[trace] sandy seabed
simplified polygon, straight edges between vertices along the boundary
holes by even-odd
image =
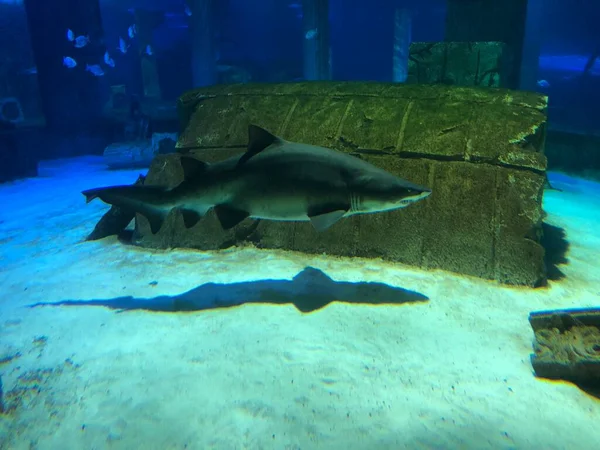
[[[140,171],[106,171],[97,157],[45,162],[38,178],[0,185],[0,372],[8,414],[0,415],[0,449],[563,449],[594,450],[600,448],[600,401],[568,383],[535,378],[530,362],[533,334],[527,318],[532,310],[600,306],[599,232],[600,218],[600,185],[559,175],[555,181],[564,192],[546,191],[544,203],[550,224],[564,229],[569,242],[568,263],[560,267],[566,278],[536,290],[510,287],[441,271],[430,272],[375,260],[340,258],[244,248],[210,252],[184,250],[156,251],[124,245],[114,237],[88,243],[83,240],[108,207],[99,201],[86,205],[79,191],[91,187],[134,182]],[[299,311],[293,304],[274,304],[268,288],[258,293],[265,303],[248,303],[230,308],[200,307],[178,312],[166,307],[197,292],[207,294],[206,283],[235,284],[232,295],[212,299],[213,303],[244,302],[244,288],[256,280],[291,280],[310,265],[336,282],[379,282],[427,297],[427,301],[382,305],[337,301],[309,313]]]

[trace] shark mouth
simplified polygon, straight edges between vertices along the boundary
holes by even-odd
[[[432,193],[429,191],[424,191],[419,194],[419,195],[401,200],[399,204],[403,206],[407,206],[411,204],[421,200],[429,196]]]

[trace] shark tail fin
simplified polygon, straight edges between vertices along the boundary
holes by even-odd
[[[167,187],[157,186],[129,185],[124,185],[120,186],[113,186],[89,189],[81,192],[86,198],[86,202],[88,203],[97,198],[99,198],[106,203],[121,206],[117,202],[122,202],[128,199],[133,200],[146,201],[151,198],[165,193],[169,191]]]
[[[153,234],[157,233],[161,227],[167,214],[165,210],[158,205],[157,199],[168,192],[168,188],[156,186],[124,185],[90,189],[82,192],[88,203],[97,198],[110,205],[135,213],[139,213],[148,219]]]

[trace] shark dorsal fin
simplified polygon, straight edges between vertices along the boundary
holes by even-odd
[[[184,180],[192,178],[205,171],[208,166],[208,164],[195,158],[191,156],[185,155],[180,156],[180,163],[183,170],[184,176]]]
[[[257,125],[249,124],[248,129],[248,133],[249,137],[247,151],[240,158],[237,164],[238,167],[271,145],[274,144],[283,142],[283,140]]]

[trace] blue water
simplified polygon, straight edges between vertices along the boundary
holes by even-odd
[[[542,205],[549,283],[541,288],[510,286],[442,270],[427,270],[378,258],[334,257],[326,250],[317,255],[243,245],[204,251],[187,248],[151,249],[130,244],[135,220],[121,233],[90,242],[85,239],[110,207],[97,199],[87,205],[80,191],[103,186],[130,185],[147,172],[163,138],[184,132],[177,111],[179,97],[191,89],[212,84],[289,83],[330,77],[313,69],[326,61],[332,81],[370,81],[388,83],[405,67],[410,43],[445,41],[449,0],[329,0],[327,13],[313,17],[309,0],[214,0],[209,12],[201,10],[203,0],[0,0],[0,450],[109,449],[562,449],[596,450],[600,441],[599,379],[594,387],[537,378],[531,362],[534,334],[528,320],[530,312],[577,308],[597,309],[600,304],[600,236],[600,1],[529,0],[528,16],[515,16],[511,27],[527,24],[520,82],[511,89],[532,89],[548,97],[546,147],[550,188],[543,190]],[[117,171],[107,150],[124,144],[150,153],[122,157]],[[579,353],[595,349],[595,331],[588,330],[588,342],[572,341]],[[453,191],[456,217],[469,197]],[[519,188],[516,182],[506,194],[518,209]],[[499,117],[489,128],[514,123],[514,117]],[[497,170],[517,170],[511,161],[502,159]],[[471,237],[460,235],[452,238],[469,247]],[[456,179],[452,189],[471,184],[471,180]],[[165,140],[163,150],[173,153],[175,141]],[[372,119],[365,112],[360,119],[366,128]],[[524,230],[524,239],[533,239],[537,231]],[[434,213],[425,217],[439,227]],[[200,123],[196,135],[209,132]],[[239,118],[252,113],[241,108]]]

